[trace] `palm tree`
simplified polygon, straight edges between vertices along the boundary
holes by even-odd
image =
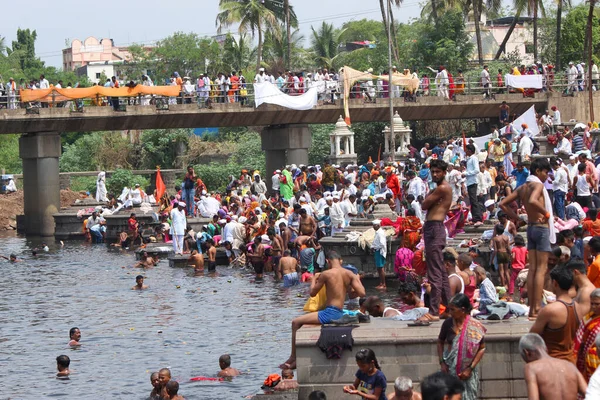
[[[387,27],[388,27],[387,8],[384,2],[386,3],[390,1],[390,4],[400,7],[403,0],[383,0],[379,0],[383,23],[386,34],[388,41],[392,40],[391,41],[392,49],[392,53],[396,61],[400,60],[399,59],[398,47],[395,23],[392,8],[389,11],[391,15],[390,22],[390,27],[389,33]],[[390,31],[393,35],[394,38],[390,39]]]
[[[545,18],[545,10],[543,0],[514,0],[514,7],[517,15],[521,15],[525,10],[533,19],[533,37],[534,57],[534,61],[538,61],[538,16],[540,12]]]
[[[315,55],[315,61],[324,67],[331,68],[333,61],[338,54],[338,50],[340,42],[340,37],[344,30],[335,29],[332,24],[329,24],[323,21],[322,25],[317,32],[311,25],[312,34],[311,41],[311,47]]]
[[[231,34],[227,37],[224,48],[225,53],[224,56],[224,61],[229,65],[230,69],[236,71],[246,69],[249,65],[256,54],[256,49],[252,47],[252,43],[245,34],[242,34],[237,41]]]
[[[561,71],[560,58],[561,36],[562,12],[563,2],[566,8],[571,8],[571,0],[557,0],[557,16],[556,39],[556,57],[555,66],[557,71]]]
[[[263,60],[268,63],[271,70],[275,69],[275,65],[279,69],[294,69],[298,67],[298,61],[297,53],[305,39],[304,35],[301,34],[299,30],[291,31],[289,43],[286,36],[278,35],[276,30],[266,30],[263,51]],[[278,31],[283,31],[285,27],[281,26]],[[288,52],[290,54],[291,60],[287,60]],[[294,55],[292,56],[292,51]]]
[[[219,5],[220,12],[218,14],[216,20],[216,24],[219,34],[224,27],[228,27],[239,22],[239,33],[251,32],[253,38],[256,33],[258,37],[257,56],[257,71],[260,67],[262,59],[263,37],[263,31],[270,27],[278,26],[278,19],[275,12],[268,7],[262,0],[220,0]]]

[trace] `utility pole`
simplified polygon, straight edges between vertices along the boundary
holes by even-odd
[[[286,67],[289,71],[291,68],[291,36],[290,15],[290,11],[289,0],[284,0],[285,15],[286,29],[287,38],[286,61]]]
[[[391,7],[391,0],[387,0],[388,12],[387,24],[388,36],[388,63],[389,71],[388,94],[389,100],[390,122],[390,127],[391,159],[393,163],[395,160],[395,155],[396,151],[395,144],[395,137],[393,120],[394,114],[392,92],[393,94],[392,85],[393,74],[392,67],[392,42],[391,21],[392,16]]]

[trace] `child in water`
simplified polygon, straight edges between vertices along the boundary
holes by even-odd
[[[149,399],[154,400],[159,399],[160,397],[161,387],[159,381],[159,373],[157,372],[153,372],[150,377],[151,384],[153,387],[153,389],[150,395]]]
[[[177,381],[171,380],[166,385],[166,391],[168,396],[167,399],[170,400],[185,400],[183,396],[179,395],[178,396],[179,385]]]
[[[231,363],[231,357],[227,354],[223,355],[219,358],[219,365],[221,369],[222,370],[218,372],[217,376],[220,377],[231,377],[240,375],[240,373],[237,369],[230,367]]]
[[[56,358],[57,366],[58,374],[57,372],[57,377],[65,377],[69,376],[70,372],[69,368],[70,362],[70,358],[65,355],[61,355]]]
[[[344,386],[343,390],[345,393],[359,395],[364,399],[373,400],[386,400],[385,394],[387,383],[387,379],[381,370],[373,350],[367,348],[361,350],[356,353],[356,361],[359,368],[356,374],[356,378],[354,384],[349,386]]]

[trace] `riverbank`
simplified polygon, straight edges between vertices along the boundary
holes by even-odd
[[[0,231],[13,230],[17,229],[16,217],[23,214],[24,210],[24,194],[22,190],[20,190],[14,193],[4,194],[0,194]],[[61,208],[70,206],[75,200],[82,198],[82,194],[81,193],[68,190],[60,190]]]

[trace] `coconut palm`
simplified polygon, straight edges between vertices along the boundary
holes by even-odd
[[[387,28],[388,27],[387,8],[385,4],[389,1],[391,5],[394,5],[398,7],[401,5],[403,0],[379,0],[383,23],[388,41],[390,41],[390,32],[392,33],[393,37],[391,41],[392,49],[392,53],[396,61],[400,60],[399,59],[398,47],[395,23],[393,15],[393,11],[391,8],[389,11],[391,17],[390,20],[390,28],[389,32]]]
[[[256,55],[256,49],[252,47],[252,44],[246,34],[242,34],[237,41],[231,34],[227,37],[224,48],[224,60],[231,68],[231,69],[236,71],[246,69]]]
[[[278,26],[278,18],[275,11],[268,5],[271,3],[266,3],[261,0],[220,0],[219,5],[220,12],[218,14],[216,20],[216,25],[219,33],[225,28],[229,27],[234,24],[239,24],[239,33],[245,33],[250,32],[253,38],[256,34],[258,38],[257,55],[257,70],[260,68],[262,59],[263,37],[263,33],[266,29]]]
[[[290,33],[290,40],[288,43],[287,35],[279,35],[276,31],[283,31],[285,27],[281,26],[279,29],[266,31],[263,49],[263,60],[268,63],[271,70],[273,70],[275,66],[279,69],[283,68],[288,70],[298,68],[298,63],[299,61],[297,56],[298,50],[302,48],[302,44],[306,38],[302,35],[298,29]],[[291,58],[288,62],[287,58],[289,53]]]
[[[311,25],[312,34],[311,39],[311,47],[314,53],[315,61],[323,67],[331,68],[333,61],[337,56],[340,43],[340,37],[344,30],[335,29],[332,24],[328,24],[324,20],[317,32]]]
[[[543,0],[514,0],[514,6],[516,15],[521,15],[525,12],[532,17],[533,25],[533,38],[534,56],[534,60],[537,61],[538,59],[538,15],[540,14],[544,17],[546,16]]]
[[[555,63],[556,65],[556,70],[560,71],[561,69],[560,60],[559,53],[560,55],[561,39],[562,12],[563,4],[567,8],[571,8],[571,0],[556,0],[557,4],[557,15],[556,38],[556,59]]]

